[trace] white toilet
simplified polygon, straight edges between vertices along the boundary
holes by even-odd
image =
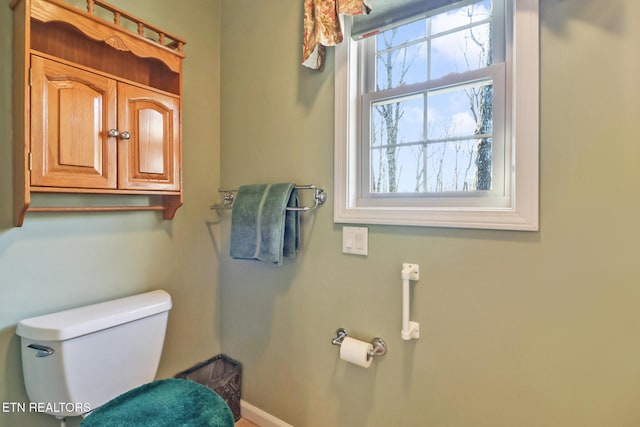
[[[30,400],[40,404],[38,411],[48,413],[61,419],[67,416],[85,415],[89,411],[94,410],[120,394],[154,380],[164,341],[168,313],[172,306],[170,295],[162,289],[141,294],[27,319],[19,322],[16,332],[21,338],[22,363],[26,390]]]

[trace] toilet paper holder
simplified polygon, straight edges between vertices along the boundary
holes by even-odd
[[[367,361],[377,356],[384,356],[387,352],[387,346],[384,340],[379,337],[374,337],[370,342],[373,347],[367,354]],[[347,332],[344,328],[340,328],[336,330],[336,335],[331,341],[331,345],[341,346],[343,341],[348,336]]]

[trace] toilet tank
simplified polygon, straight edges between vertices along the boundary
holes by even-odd
[[[82,414],[95,409],[125,391],[154,380],[161,354],[165,335],[168,313],[172,306],[170,295],[162,289],[141,294],[22,320],[17,327],[16,334],[21,337],[22,366],[26,390],[30,400],[40,405],[38,411],[62,417]]]

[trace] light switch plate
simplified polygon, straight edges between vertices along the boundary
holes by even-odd
[[[368,256],[368,227],[361,227],[343,226],[343,253]]]

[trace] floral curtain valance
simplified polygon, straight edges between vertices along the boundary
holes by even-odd
[[[307,67],[318,70],[322,70],[324,66],[325,46],[333,46],[342,42],[343,38],[339,16],[340,14],[353,15],[368,13],[369,9],[363,0],[305,0],[304,5],[304,23],[303,46],[303,53],[302,64]]]

